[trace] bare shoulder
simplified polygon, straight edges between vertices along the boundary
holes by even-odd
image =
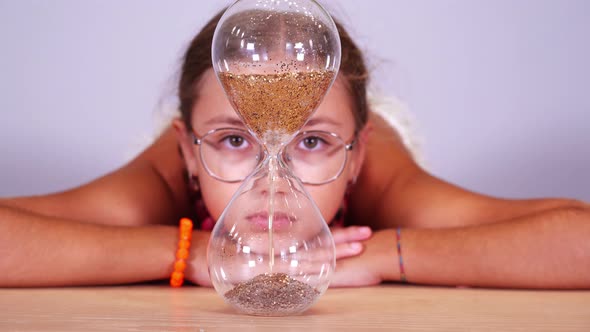
[[[372,129],[368,138],[365,161],[357,182],[351,194],[350,210],[351,218],[357,223],[371,226],[378,229],[386,226],[378,216],[378,212],[386,199],[391,200],[391,193],[398,190],[391,188],[400,188],[414,175],[423,171],[415,161],[396,130],[379,115],[371,113],[369,122]]]
[[[167,187],[176,202],[181,203],[187,201],[186,174],[185,167],[174,130],[172,126],[168,126],[159,137],[155,140],[153,144],[144,151],[136,158],[135,162],[150,164],[153,169]]]
[[[183,177],[184,171],[182,159],[179,153],[174,132],[169,126],[152,144],[131,161],[119,168],[85,184],[65,191],[44,195],[12,198],[0,200],[0,204],[11,207],[26,210],[38,214],[80,221],[104,224],[131,225],[174,223],[180,215],[187,213],[189,205],[185,181]]]
[[[496,197],[472,191],[434,176],[418,165],[396,131],[381,118],[373,114],[371,120],[374,129],[369,137],[365,161],[358,181],[351,194],[350,213],[355,223],[371,226],[375,229],[391,228],[396,226],[438,228],[476,225],[509,220],[526,215],[554,209],[584,206],[585,204],[566,198],[510,199]]]

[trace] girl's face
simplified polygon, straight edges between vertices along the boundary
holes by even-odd
[[[191,123],[196,134],[201,136],[212,130],[220,128],[233,128],[246,129],[229,102],[216,77],[212,70],[208,70],[203,76],[198,86],[197,98],[193,110]],[[179,119],[175,123],[181,147],[189,173],[198,176],[201,194],[211,216],[217,220],[241,183],[228,183],[215,179],[208,174],[199,158],[199,147],[193,144],[191,134]],[[335,133],[348,144],[354,138],[355,124],[348,93],[340,76],[323,100],[321,104],[302,130],[318,130]],[[310,194],[323,215],[324,219],[330,222],[333,218],[341,205],[347,186],[359,173],[364,157],[366,141],[366,128],[358,135],[358,139],[352,150],[348,152],[347,162],[341,175],[334,181],[321,185],[305,185],[306,189]]]

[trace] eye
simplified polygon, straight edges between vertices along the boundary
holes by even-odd
[[[244,142],[244,138],[239,136],[234,136],[236,135],[227,137],[227,139],[230,145],[234,147],[240,147]]]
[[[326,141],[320,137],[318,136],[309,136],[302,138],[302,139],[299,143],[299,148],[310,151],[321,149],[326,143]]]
[[[223,137],[222,141],[228,148],[237,149],[244,149],[248,148],[249,144],[248,140],[244,137],[239,135],[228,135],[224,137]]]
[[[319,138],[317,137],[306,137],[305,139],[304,137],[303,143],[306,148],[311,149],[315,148],[319,143]]]

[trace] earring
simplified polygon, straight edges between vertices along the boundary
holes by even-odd
[[[200,188],[198,176],[188,173],[188,182],[189,188],[196,192],[200,192]]]

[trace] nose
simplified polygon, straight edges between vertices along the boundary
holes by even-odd
[[[289,194],[300,195],[304,194],[296,180],[287,170],[279,168],[271,178],[269,171],[267,170],[258,177],[252,178],[254,180],[250,190],[257,195],[268,197],[272,192],[275,196],[275,199],[280,199],[284,196]]]
[[[290,154],[286,153],[284,153],[284,157],[283,157],[286,163],[288,163],[292,161],[292,158]]]

